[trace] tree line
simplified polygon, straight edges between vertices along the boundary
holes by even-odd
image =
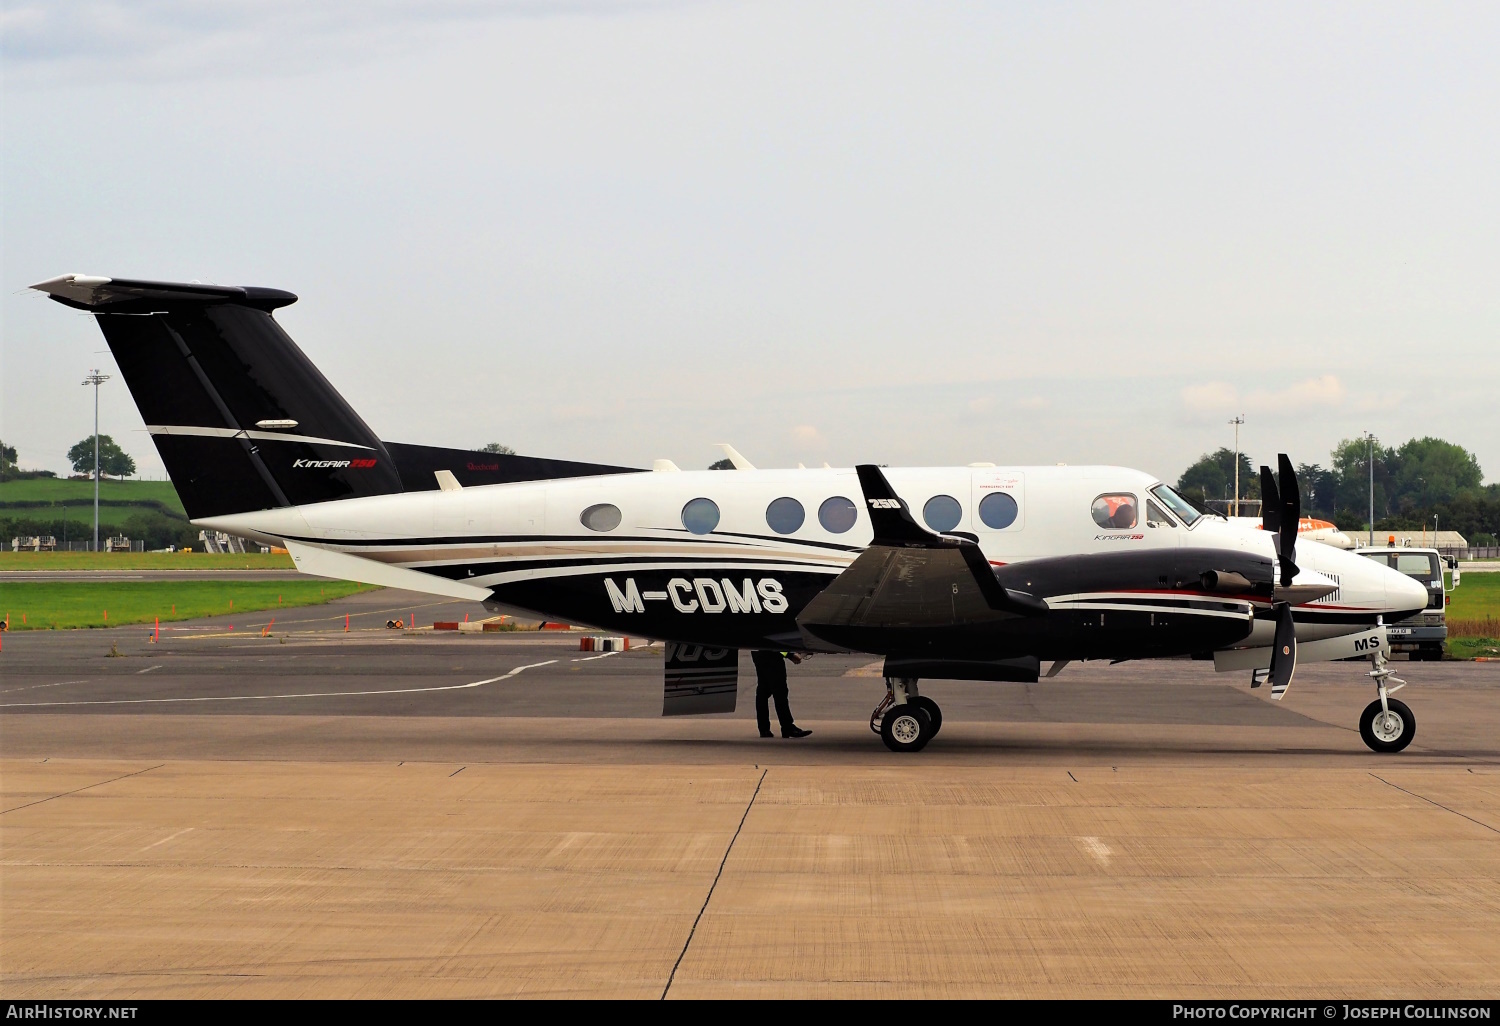
[[[1360,438],[1342,440],[1331,452],[1329,465],[1303,463],[1296,466],[1304,514],[1333,522],[1344,531],[1368,530],[1372,464],[1376,531],[1432,528],[1435,514],[1439,529],[1460,531],[1472,545],[1495,545],[1500,534],[1500,484],[1483,485],[1483,472],[1476,457],[1459,445],[1434,437],[1413,438],[1398,446],[1386,446]],[[1204,454],[1180,475],[1176,487],[1184,496],[1199,502],[1233,499],[1235,453],[1226,447]],[[1259,465],[1241,452],[1239,499],[1260,499]]]
[[[101,477],[114,477],[122,479],[135,474],[137,469],[134,459],[127,453],[107,434],[99,434],[98,439],[98,468]],[[93,476],[95,462],[95,437],[91,435],[73,445],[67,452],[67,458],[75,474]],[[0,442],[0,480],[26,476],[39,476],[50,477],[55,476],[51,471],[23,472],[18,469],[18,453],[16,447]]]

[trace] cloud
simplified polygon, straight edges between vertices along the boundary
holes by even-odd
[[[1189,410],[1202,413],[1214,413],[1227,411],[1238,405],[1238,394],[1234,386],[1221,382],[1211,382],[1187,387],[1181,391],[1182,400]]]
[[[220,0],[210,5],[189,0],[86,0],[67,4],[25,2],[9,4],[0,15],[0,55],[10,80],[73,81],[77,75],[149,80],[296,73],[373,59],[412,48],[428,33],[456,25],[507,18],[537,19],[563,16],[608,17],[680,5],[680,0],[365,0],[325,0],[312,4],[291,0]]]
[[[827,444],[826,439],[816,426],[803,424],[793,427],[790,431],[793,440],[800,445],[823,449]]]
[[[1182,403],[1192,412],[1207,414],[1232,414],[1242,412],[1279,413],[1342,406],[1347,390],[1337,376],[1329,374],[1306,379],[1279,390],[1256,389],[1242,395],[1235,386],[1222,382],[1209,382],[1184,388],[1181,392]]]

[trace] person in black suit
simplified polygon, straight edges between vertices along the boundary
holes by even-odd
[[[759,731],[762,738],[773,737],[770,727],[769,710],[770,700],[774,699],[783,738],[799,738],[809,736],[812,732],[796,726],[789,706],[787,674],[785,660],[789,659],[796,663],[801,661],[797,654],[766,650],[752,650],[751,657],[757,674],[756,708]]]

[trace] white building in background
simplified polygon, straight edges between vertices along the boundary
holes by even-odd
[[[1468,549],[1469,543],[1459,532],[1446,530],[1438,531],[1415,529],[1417,530],[1375,530],[1374,535],[1374,545],[1390,547],[1414,547],[1448,549]],[[1362,546],[1369,545],[1369,531],[1351,531],[1347,533]]]

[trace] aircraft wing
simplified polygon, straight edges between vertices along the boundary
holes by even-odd
[[[798,618],[799,626],[809,633],[840,644],[849,642],[854,635],[903,628],[955,627],[1008,618],[1046,614],[1046,603],[1028,594],[1004,587],[976,544],[964,538],[934,534],[918,524],[877,467],[866,465],[857,468],[875,534],[871,544],[840,576],[806,606]]]

